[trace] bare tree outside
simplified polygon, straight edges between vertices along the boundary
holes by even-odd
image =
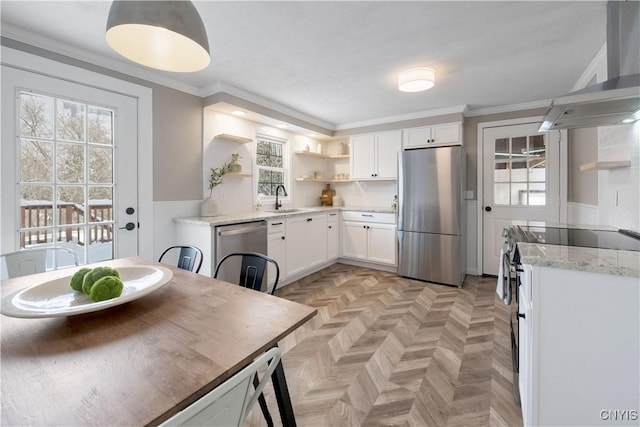
[[[114,110],[70,100],[23,92],[20,96],[20,180],[20,188],[23,223],[22,228],[79,224],[112,220],[113,175],[113,132]],[[85,232],[78,230],[72,240],[80,242],[86,239],[78,237]],[[54,199],[59,208],[56,220],[53,209]],[[94,205],[101,205],[99,209],[93,209]],[[52,238],[49,234],[44,240]],[[43,243],[38,236],[38,243]]]
[[[111,184],[113,180],[112,128],[113,114],[111,110],[70,101],[58,99],[54,117],[53,98],[23,93],[21,97],[20,113],[21,131],[21,154],[20,181],[26,183],[54,184],[53,136],[55,127],[56,143],[56,158],[57,174],[55,181],[65,184],[82,184],[85,180],[85,167],[88,160],[89,183]],[[23,187],[22,195],[25,200],[50,200],[50,191],[41,185],[32,185]],[[66,186],[58,191],[57,198],[61,201],[85,204],[84,199],[79,200],[77,191],[65,190]],[[111,192],[101,188],[91,192],[92,197],[103,199],[111,197]],[[93,144],[108,145],[107,149],[95,146]]]

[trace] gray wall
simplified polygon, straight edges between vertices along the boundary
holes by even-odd
[[[152,85],[153,91],[153,163],[154,201],[166,201],[197,200],[202,198],[202,152],[203,106],[201,98],[172,89],[157,85]]]
[[[568,201],[571,202],[588,204],[598,206],[598,171],[593,169],[584,171],[580,171],[580,165],[597,161],[598,157],[598,149],[597,128],[569,129],[568,134]]]
[[[203,104],[201,98],[144,80],[89,63],[10,39],[2,36],[1,44],[5,46],[99,73],[147,87],[152,88],[153,104],[153,197],[153,201],[188,200],[202,199],[202,112]]]

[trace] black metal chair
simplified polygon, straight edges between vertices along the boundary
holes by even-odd
[[[279,267],[276,261],[263,254],[254,252],[245,252],[243,253],[232,253],[225,256],[217,263],[213,277],[217,279],[224,262],[231,258],[240,258],[241,263],[240,267],[238,285],[255,290],[261,291],[264,277],[269,262],[275,267],[275,279],[272,288],[269,293],[272,294],[275,292],[279,278]]]
[[[178,268],[198,273],[202,265],[203,258],[203,254],[201,250],[194,246],[183,246],[180,245],[176,246],[171,246],[164,251],[159,258],[158,262],[163,262],[163,258],[171,251],[179,249],[179,252],[177,260],[177,266]]]
[[[217,279],[224,262],[227,260],[240,258],[240,267],[238,285],[255,290],[261,291],[264,278],[268,263],[274,264],[275,270],[275,279],[272,288],[269,293],[273,294],[276,290],[279,278],[279,267],[276,261],[262,254],[254,252],[246,252],[244,253],[232,253],[225,256],[217,263],[213,277]],[[258,399],[259,404],[268,427],[273,427],[274,425],[263,394],[261,393]],[[259,384],[258,377],[254,376],[253,382],[256,389]]]

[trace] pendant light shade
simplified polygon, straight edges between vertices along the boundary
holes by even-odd
[[[435,78],[435,70],[428,68],[414,68],[403,71],[399,74],[398,81],[398,90],[405,92],[417,92],[426,90],[431,88],[434,86]]]
[[[191,1],[128,1],[114,0],[107,19],[106,42],[117,52],[128,59],[143,65],[160,70],[178,72],[195,72],[206,68],[210,62],[209,45],[204,25],[200,16]]]

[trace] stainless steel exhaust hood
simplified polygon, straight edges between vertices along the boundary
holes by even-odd
[[[634,122],[640,119],[640,2],[632,1],[609,1],[607,5],[607,68],[609,80],[554,99],[539,131],[611,125]]]

